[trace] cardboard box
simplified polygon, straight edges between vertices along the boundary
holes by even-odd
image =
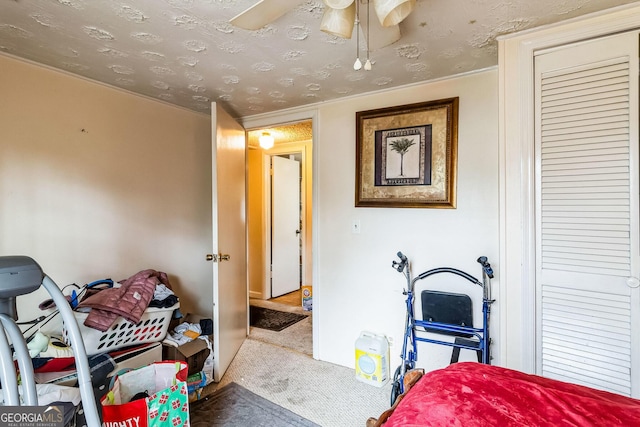
[[[312,286],[308,285],[303,285],[301,289],[302,301],[302,307],[304,311],[312,311]]]
[[[135,349],[113,357],[114,361],[116,365],[113,371],[108,376],[110,377],[114,375],[118,372],[125,369],[136,369],[162,360],[162,346],[160,342],[154,342],[156,343],[151,343],[144,347],[139,349]]]
[[[188,374],[191,375],[195,374],[201,371],[210,352],[205,341],[198,339],[194,339],[194,340],[176,347],[169,344],[163,343],[163,360],[170,360],[185,361],[188,366]]]
[[[167,341],[163,341],[163,360],[172,360],[185,361],[189,368],[188,374],[193,375],[203,370],[204,364],[210,353],[207,343],[201,339],[194,339],[194,340],[176,347]],[[187,322],[188,323],[200,323],[201,320],[210,319],[200,315],[189,313],[181,318],[179,323]],[[208,336],[210,342],[213,343],[213,335]],[[170,334],[177,324],[174,324],[169,331]]]

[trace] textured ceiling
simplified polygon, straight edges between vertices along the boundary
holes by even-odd
[[[490,67],[497,64],[497,36],[570,18],[611,7],[636,2],[624,0],[418,0],[412,14],[400,24],[402,38],[394,44],[371,52],[373,70],[353,71],[353,63],[356,57],[356,37],[346,40],[327,35],[318,29],[324,6],[321,1],[306,1],[269,25],[257,31],[242,30],[229,24],[230,19],[258,0],[0,0],[0,51],[207,114],[212,100],[218,102],[233,116],[242,117],[334,99]],[[361,59],[366,57],[364,35],[360,39]],[[364,8],[367,0],[358,0]]]

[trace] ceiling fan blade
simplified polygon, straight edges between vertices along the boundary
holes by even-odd
[[[399,25],[394,25],[387,27],[382,26],[378,18],[373,11],[370,12],[369,19],[367,19],[368,7],[359,7],[359,22],[363,36],[368,43],[369,49],[371,51],[393,44],[401,38],[401,35]]]
[[[238,27],[249,30],[257,30],[274,21],[303,2],[304,0],[260,0],[252,6],[239,14],[230,20],[231,24]]]

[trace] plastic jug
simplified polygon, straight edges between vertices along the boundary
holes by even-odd
[[[385,385],[389,379],[389,346],[386,336],[377,334],[370,332],[362,331],[355,344],[356,370],[356,378],[361,381],[374,386],[381,387]]]

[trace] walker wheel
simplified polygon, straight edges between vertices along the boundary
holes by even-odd
[[[390,401],[390,406],[393,406],[395,402],[401,393],[401,383],[403,380],[403,378],[400,378],[401,369],[401,365],[397,367],[397,368],[394,374],[393,378],[391,394]]]
[[[390,402],[390,403],[391,408],[399,396],[400,394],[400,382],[396,380],[396,381],[393,382],[392,386]]]

